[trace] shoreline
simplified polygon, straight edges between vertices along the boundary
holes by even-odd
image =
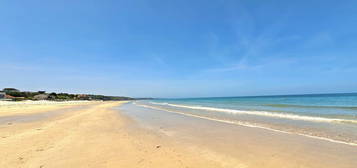
[[[119,107],[120,111],[134,119],[143,127],[162,134],[172,141],[180,142],[184,146],[189,146],[195,148],[194,152],[204,151],[201,155],[208,155],[208,158],[212,159],[224,156],[223,163],[227,158],[230,162],[250,167],[300,167],[321,168],[319,167],[332,168],[353,168],[357,163],[354,157],[357,155],[357,150],[356,146],[338,143],[310,137],[253,127],[245,126],[201,118],[193,116],[171,112],[146,108],[130,104]]]
[[[171,113],[174,113],[191,117],[199,118],[208,120],[213,121],[230,124],[248,127],[253,128],[257,128],[266,130],[271,131],[287,134],[297,135],[315,139],[341,144],[353,146],[357,146],[357,144],[352,142],[348,142],[336,140],[328,138],[317,136],[306,134],[294,132],[290,132],[276,129],[271,128],[257,125],[242,123],[244,122],[237,122],[225,120],[211,118],[197,115],[184,113],[175,111],[148,106],[144,105],[137,105],[142,107],[149,108],[159,110]]]
[[[292,168],[301,166],[306,167],[331,167],[352,168],[357,162],[353,157],[357,154],[357,149],[353,146],[333,143],[316,139],[262,129],[219,122],[180,114],[147,109],[125,102],[99,102],[90,104],[79,104],[71,106],[62,106],[52,105],[46,106],[47,112],[42,106],[31,107],[16,107],[21,110],[26,109],[24,117],[33,115],[58,112],[58,114],[25,122],[13,122],[12,124],[0,123],[0,163],[0,167],[81,167],[176,167],[180,168],[193,167],[199,168],[240,167],[263,167],[270,168],[281,167]],[[5,115],[4,108],[0,107],[0,111]]]

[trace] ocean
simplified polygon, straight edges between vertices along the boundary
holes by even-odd
[[[232,124],[265,129],[292,134],[297,134],[326,140],[338,143],[342,143],[352,145],[357,145],[357,93],[344,93],[342,94],[318,94],[296,95],[262,96],[238,97],[191,98],[175,99],[160,99],[137,101],[133,103],[142,107],[174,113]]]

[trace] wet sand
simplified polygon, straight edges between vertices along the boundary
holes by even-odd
[[[257,168],[261,167],[274,168],[278,167],[291,168],[299,167],[316,168],[355,168],[357,164],[357,147],[355,146],[337,143],[294,134],[290,134],[262,129],[236,125],[203,119],[189,116],[136,106],[137,105],[128,104],[118,108],[122,113],[129,116],[142,126],[153,131],[159,132],[165,137],[180,144],[180,146],[191,148],[192,151],[205,158],[219,162],[227,167],[232,167],[236,165],[240,167],[250,167]]]

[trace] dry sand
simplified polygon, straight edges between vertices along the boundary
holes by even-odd
[[[55,110],[73,107],[74,106],[82,105],[99,103],[100,102],[86,101],[65,101],[61,102],[49,101],[22,101],[18,102],[6,101],[0,101],[0,117],[7,116],[13,116],[18,115],[31,114],[50,111],[51,110]]]
[[[121,167],[125,168],[138,167],[150,167],[148,168],[163,167],[167,168],[174,167],[224,167],[221,163],[207,158],[203,158],[196,154],[182,148],[177,147],[173,142],[167,141],[156,134],[144,129],[137,128],[133,125],[131,120],[121,115],[117,111],[110,109],[124,102],[96,102],[85,104],[86,108],[74,108],[76,105],[67,106],[55,104],[42,106],[40,105],[30,105],[14,107],[8,107],[0,106],[0,117],[7,117],[13,115],[22,115],[22,117],[29,117],[38,113],[46,113],[46,111],[67,108],[73,108],[73,110],[65,111],[59,115],[53,116],[49,118],[28,122],[12,123],[8,124],[4,123],[0,124],[0,168],[32,167],[36,168],[55,167]],[[231,165],[226,167],[234,167]]]

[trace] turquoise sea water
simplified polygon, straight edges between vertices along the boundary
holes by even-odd
[[[136,104],[148,108],[152,108],[169,112],[181,113],[181,114],[237,124],[264,128],[292,133],[331,139],[331,140],[357,144],[357,93],[346,93],[344,94],[322,94],[300,95],[264,96],[240,97],[204,98],[168,99],[159,99],[136,102]]]
[[[241,110],[258,111],[266,111],[280,113],[287,113],[300,115],[317,116],[327,117],[340,116],[344,118],[352,118],[357,119],[357,93],[352,93],[346,94],[325,94],[303,95],[294,95],[272,96],[236,97],[208,98],[199,98],[177,99],[158,99],[153,101],[156,102],[169,103],[181,105],[196,106],[220,108]]]

